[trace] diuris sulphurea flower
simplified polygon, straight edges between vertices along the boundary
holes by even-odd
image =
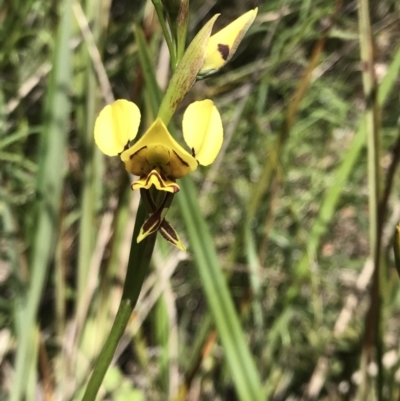
[[[175,182],[197,168],[198,164],[206,166],[212,163],[216,157],[221,147],[223,138],[223,129],[220,115],[212,100],[197,101],[189,105],[184,114],[182,123],[183,137],[190,150],[186,150],[174,139],[161,119],[157,118],[140,139],[131,145],[131,141],[135,139],[139,128],[141,115],[138,107],[132,102],[125,100],[117,100],[112,104],[105,106],[96,119],[94,133],[96,144],[102,152],[109,156],[120,156],[128,172],[140,178],[132,183],[132,189],[149,190],[152,185],[158,190],[173,194],[179,191],[179,185]],[[143,193],[146,197],[148,207],[151,215],[142,228],[138,242],[159,229],[164,238],[169,237],[175,238],[174,245],[183,248],[176,243],[181,243],[177,234],[169,223],[164,223],[164,218],[169,206],[166,202],[170,199],[167,195],[157,210],[149,193]]]
[[[134,103],[126,100],[117,100],[113,104],[105,106],[96,119],[94,134],[96,144],[103,153],[109,156],[119,155],[129,173],[141,177],[132,184],[132,189],[149,189],[153,184],[158,190],[174,193],[179,192],[179,187],[175,180],[183,177],[197,168],[198,164],[206,166],[213,162],[221,147],[223,136],[223,129],[220,114],[211,100],[198,101],[189,105],[183,116],[183,137],[190,149],[190,153],[176,142],[161,119],[157,119],[144,134],[140,139],[130,146],[130,142],[136,137],[140,122],[140,111]]]
[[[134,142],[140,125],[141,115],[138,107],[132,102],[125,100],[118,100],[103,108],[96,120],[94,131],[95,141],[100,150],[108,156],[120,156],[128,172],[139,177],[132,185],[132,189],[141,190],[141,197],[150,215],[142,226],[137,241],[141,241],[150,234],[160,231],[164,238],[179,248],[185,249],[177,233],[165,218],[174,195],[181,189],[176,181],[196,169],[199,164],[206,166],[214,161],[221,147],[223,138],[223,129],[220,114],[211,100],[198,101],[189,105],[184,113],[182,125],[183,138],[189,149],[183,148],[172,136],[168,130],[167,126],[178,105],[197,79],[202,79],[220,70],[232,57],[244,36],[256,17],[258,9],[256,8],[241,16],[220,31],[210,36],[212,27],[218,15],[214,16],[199,32],[186,50],[176,69],[159,109],[159,116],[139,139]],[[151,187],[164,194],[163,200],[158,196],[158,203],[154,202],[150,191]]]

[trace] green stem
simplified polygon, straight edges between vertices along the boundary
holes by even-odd
[[[171,67],[174,72],[177,64],[176,50],[169,30],[168,29],[164,16],[163,12],[163,8],[161,2],[158,0],[152,0],[154,6],[165,38],[169,50],[171,61]]]
[[[156,235],[151,235],[138,244],[136,239],[147,214],[143,202],[141,202],[137,214],[130,252],[126,276],[122,297],[119,308],[109,335],[101,351],[91,377],[89,381],[84,395],[82,401],[94,401],[107,370],[110,365],[117,346],[124,332],[137,301],[149,266],[155,243]]]

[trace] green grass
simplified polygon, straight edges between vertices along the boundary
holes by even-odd
[[[221,112],[225,131],[225,144],[216,162],[208,168],[200,167],[182,181],[167,216],[188,248],[185,255],[157,237],[151,262],[152,239],[137,246],[133,225],[145,217],[119,158],[103,158],[93,143],[93,123],[102,106],[114,98],[132,99],[142,111],[141,133],[153,122],[166,89],[156,81],[170,66],[168,58],[160,61],[163,33],[151,3],[106,1],[55,2],[14,0],[0,3],[0,352],[0,400],[74,400],[91,399],[104,400],[312,400],[399,400],[399,286],[396,226],[400,222],[399,185],[399,93],[400,49],[397,44],[399,4],[390,0],[369,4],[370,23],[365,1],[343,4],[333,1],[269,0],[235,4],[190,2],[188,33],[189,41],[215,13],[222,13],[216,23],[217,30],[254,5],[259,7],[258,16],[234,58],[219,74],[196,83],[180,104],[169,127],[180,142],[182,114],[191,101],[211,98]],[[169,119],[175,94],[169,93],[160,113]],[[86,388],[96,364],[102,373]],[[378,267],[374,275],[367,262],[372,257]],[[376,52],[367,53],[372,39]],[[112,328],[112,344],[105,342]],[[117,313],[121,320],[113,326]]]

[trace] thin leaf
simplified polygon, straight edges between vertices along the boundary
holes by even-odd
[[[70,108],[69,89],[71,73],[71,51],[70,44],[72,20],[71,7],[67,0],[60,4],[60,11],[61,19],[55,49],[53,69],[46,99],[45,112],[45,121],[39,156],[39,172],[37,178],[37,189],[38,205],[36,221],[36,228],[32,240],[32,250],[30,260],[30,280],[26,298],[21,306],[24,327],[19,336],[15,367],[16,371],[11,396],[11,401],[18,401],[23,398],[25,388],[24,384],[28,373],[32,351],[35,346],[32,341],[36,315],[48,269],[53,253],[58,231],[58,219],[63,181],[64,158],[68,131],[68,121]]]
[[[232,376],[232,380],[239,397],[242,401],[264,400],[260,378],[253,358],[250,352],[245,336],[228,290],[227,284],[219,264],[212,237],[201,213],[196,189],[190,177],[186,177],[180,181],[182,190],[177,197],[186,226],[197,268],[207,300],[212,315],[225,352],[228,368]]]

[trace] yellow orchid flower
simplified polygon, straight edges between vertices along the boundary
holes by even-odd
[[[129,143],[136,137],[140,122],[140,111],[134,103],[126,100],[117,100],[113,104],[105,106],[97,118],[94,131],[95,142],[102,152],[110,156],[120,155],[128,172],[141,178],[132,184],[132,189],[149,189],[153,184],[158,190],[173,193],[179,192],[179,187],[175,180],[183,177],[197,168],[198,164],[205,165],[212,164],[222,145],[223,129],[220,115],[212,100],[197,101],[189,105],[184,114],[183,121],[183,137],[190,149],[190,153],[180,146],[171,135],[162,120],[158,118],[138,141],[129,147]]]
[[[210,37],[207,46],[205,58],[203,65],[198,74],[198,77],[203,78],[218,71],[220,69],[232,58],[244,36],[256,17],[259,8],[252,9],[238,18],[227,26]]]
[[[183,177],[197,168],[198,164],[208,165],[213,162],[221,147],[223,136],[223,129],[220,114],[211,100],[198,101],[189,105],[184,114],[183,121],[183,137],[190,149],[190,153],[180,146],[171,135],[165,125],[159,117],[140,139],[130,146],[130,142],[136,137],[140,123],[140,111],[134,103],[126,100],[117,100],[113,104],[105,106],[96,119],[94,131],[95,142],[101,151],[109,156],[120,156],[128,172],[140,178],[132,184],[132,189],[140,189],[144,203],[150,215],[144,223],[137,238],[137,242],[158,231],[169,242],[180,249],[186,250],[177,232],[165,218],[174,194],[179,191],[179,187],[175,180]],[[158,207],[148,190],[153,185],[160,191],[166,191],[164,199]]]

